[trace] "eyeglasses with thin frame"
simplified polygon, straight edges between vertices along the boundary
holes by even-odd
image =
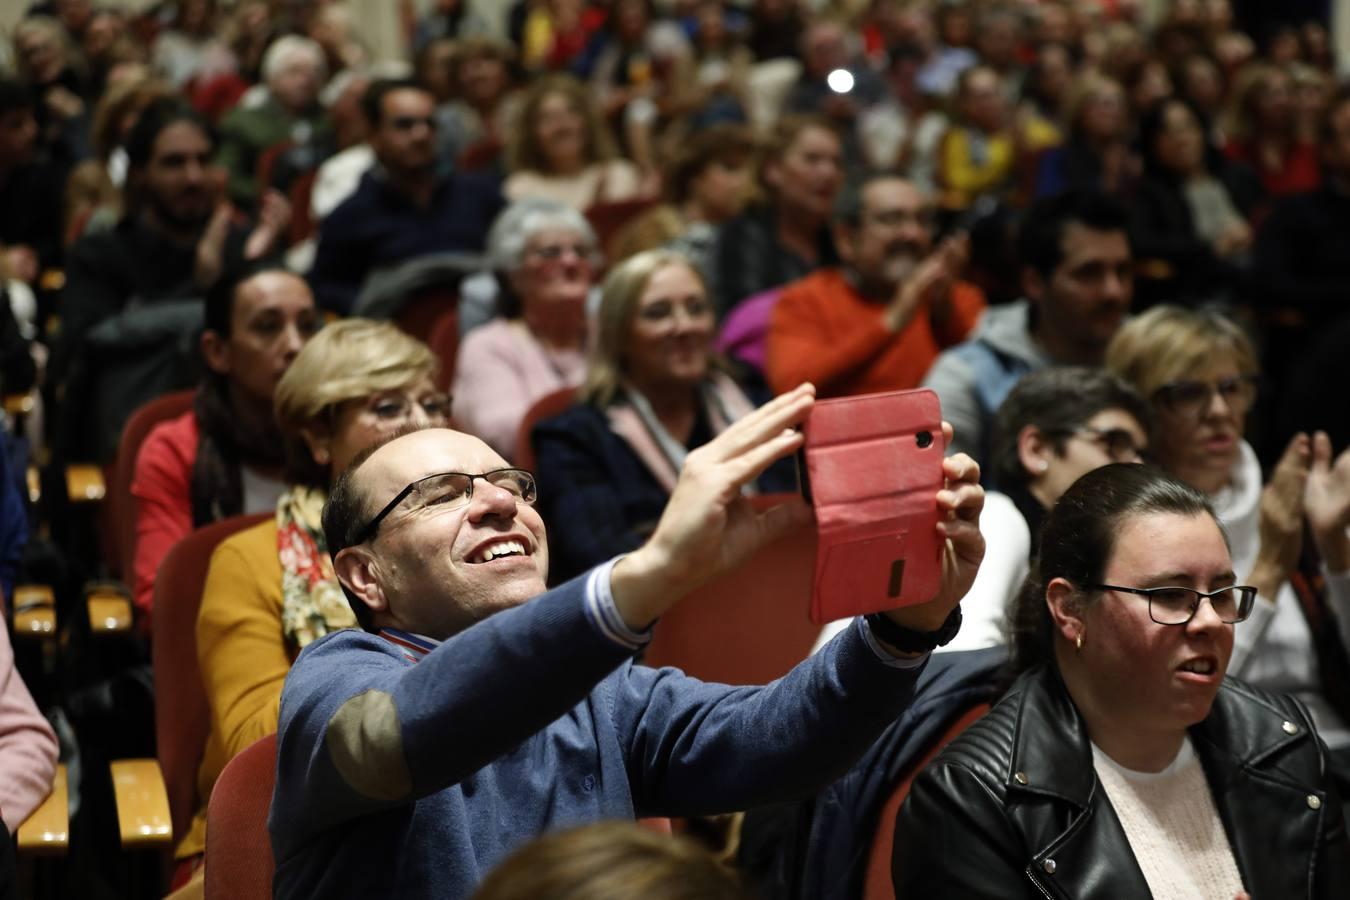
[[[1140,462],[1147,450],[1140,447],[1132,433],[1126,428],[1101,428],[1087,425],[1072,429],[1067,429],[1061,433],[1070,436],[1079,436],[1098,444],[1114,462]]]
[[[537,486],[533,474],[523,469],[513,468],[502,468],[475,475],[457,472],[438,473],[421,478],[408,484],[359,531],[354,545],[374,540],[381,523],[402,504],[408,515],[432,507],[448,511],[467,505],[472,499],[474,482],[481,479],[494,487],[503,489],[513,495],[518,503],[533,504],[537,496]]]
[[[1208,593],[1180,586],[1163,586],[1152,588],[1136,588],[1105,584],[1091,584],[1086,587],[1092,590],[1113,591],[1138,595],[1148,598],[1150,618],[1157,624],[1182,626],[1188,624],[1198,611],[1202,599],[1206,599],[1224,624],[1237,624],[1247,619],[1251,613],[1258,589],[1253,586],[1240,585],[1222,588]]]
[[[530,247],[525,250],[525,255],[536,258],[545,263],[553,263],[562,259],[569,252],[582,262],[591,263],[593,259],[593,250],[588,244],[582,243],[567,244],[561,243]]]
[[[1198,418],[1209,408],[1216,393],[1221,396],[1231,412],[1236,415],[1246,414],[1255,401],[1258,390],[1258,380],[1255,375],[1243,374],[1210,382],[1199,380],[1180,380],[1164,384],[1153,392],[1152,397],[1155,403],[1168,412],[1185,417]]]
[[[366,405],[364,412],[368,412],[383,423],[404,423],[411,419],[414,405],[419,407],[428,419],[434,422],[447,422],[450,418],[452,399],[448,394],[437,392],[418,397],[396,392],[385,392],[363,401]],[[336,415],[335,407],[332,415]]]

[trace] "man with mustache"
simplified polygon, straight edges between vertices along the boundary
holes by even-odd
[[[942,349],[962,342],[974,327],[985,305],[980,291],[956,280],[967,256],[965,238],[949,239],[934,249],[930,203],[917,187],[896,175],[878,174],[845,187],[835,204],[834,238],[843,266],[818,271],[787,286],[772,316],[768,339],[767,377],[775,392],[781,393],[804,380],[815,384],[821,397],[844,396],[917,387]]]

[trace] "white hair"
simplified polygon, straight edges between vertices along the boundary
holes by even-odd
[[[487,252],[489,261],[493,269],[500,272],[513,272],[522,266],[526,246],[531,238],[539,232],[552,229],[566,229],[581,234],[593,255],[597,250],[597,236],[587,220],[577,209],[560,202],[541,198],[527,198],[511,204],[494,220],[487,237]]]
[[[321,84],[326,78],[326,61],[322,48],[314,41],[308,38],[296,35],[286,35],[279,38],[269,45],[263,57],[261,65],[261,73],[264,83],[269,81],[295,58],[304,57],[314,68],[317,79]]]

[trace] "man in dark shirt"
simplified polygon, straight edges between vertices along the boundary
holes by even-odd
[[[484,175],[452,173],[444,176],[437,171],[435,105],[434,96],[412,81],[382,80],[371,85],[364,102],[371,127],[370,141],[377,164],[364,175],[356,192],[333,211],[321,226],[315,262],[309,277],[320,307],[342,314],[351,313],[364,283],[375,270],[387,270],[418,257],[445,252],[481,253],[488,228],[503,204],[497,179]]]
[[[222,182],[209,167],[215,144],[208,126],[191,110],[177,101],[164,101],[147,108],[128,136],[127,214],[112,230],[85,235],[70,248],[60,303],[61,329],[54,362],[56,381],[67,390],[62,406],[71,412],[74,431],[60,428],[68,447],[78,447],[83,458],[108,458],[114,449],[122,423],[131,411],[164,391],[195,384],[195,372],[183,363],[202,324],[202,299],[228,262],[260,257],[271,250],[288,222],[288,207],[278,199],[266,202],[258,224],[250,230],[222,195]],[[112,373],[126,373],[125,381]]]

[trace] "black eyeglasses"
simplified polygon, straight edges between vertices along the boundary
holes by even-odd
[[[1198,419],[1212,403],[1215,393],[1220,395],[1232,413],[1239,415],[1246,413],[1254,403],[1258,389],[1258,378],[1254,375],[1246,374],[1227,378],[1212,383],[1198,380],[1181,380],[1164,384],[1153,392],[1152,397],[1157,404],[1170,413]]]
[[[1181,586],[1167,586],[1152,588],[1135,588],[1104,584],[1087,585],[1088,589],[1130,593],[1148,598],[1150,618],[1157,624],[1168,625],[1184,625],[1190,622],[1198,610],[1202,599],[1208,599],[1213,609],[1223,623],[1234,624],[1242,622],[1251,614],[1258,588],[1251,586],[1232,586],[1207,593]]]
[[[495,487],[503,489],[512,494],[518,502],[533,504],[537,496],[537,488],[534,476],[526,470],[514,468],[503,468],[476,475],[454,472],[440,473],[424,477],[407,485],[368,523],[358,533],[354,545],[364,543],[374,538],[382,521],[407,500],[406,510],[410,513],[434,506],[448,510],[466,505],[472,498],[474,480],[481,479]]]

